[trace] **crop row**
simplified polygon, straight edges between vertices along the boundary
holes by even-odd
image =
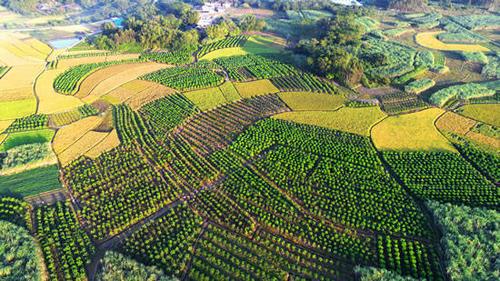
[[[377,240],[378,257],[380,266],[403,275],[409,275],[420,280],[443,280],[440,273],[439,264],[439,260],[435,251],[432,245],[426,245],[421,242],[402,239],[396,239],[386,236],[380,236]]]
[[[272,83],[278,88],[282,91],[287,91],[291,92],[296,91],[308,91],[312,92],[333,93],[337,93],[338,91],[336,87],[330,82],[322,80],[310,74],[302,73],[303,74],[289,76],[277,77],[271,79]]]
[[[122,144],[129,144],[135,140],[139,141],[141,143],[154,142],[149,134],[149,130],[146,124],[138,113],[134,112],[129,106],[122,104],[113,107],[113,116],[114,128],[116,128],[119,137]]]
[[[124,60],[122,61],[114,61],[84,64],[72,67],[64,72],[58,75],[55,79],[53,85],[54,89],[59,93],[70,95],[74,94],[77,89],[78,83],[93,72],[101,68],[121,63],[134,61],[136,60]]]
[[[31,228],[31,222],[30,209],[30,205],[21,199],[16,198],[7,196],[0,196],[0,220],[5,220],[13,223],[23,227],[27,227]]]
[[[207,154],[216,150],[223,148],[229,144],[233,138],[245,129],[249,125],[262,118],[270,116],[281,112],[288,111],[286,105],[275,95],[269,95],[265,96],[260,96],[250,99],[241,100],[227,105],[221,106],[208,112],[195,115],[176,130],[175,134],[180,136],[185,140],[200,153]]]
[[[50,126],[61,127],[72,123],[89,116],[98,115],[98,110],[90,104],[86,104],[84,105],[72,110],[53,114],[49,115],[49,122]]]
[[[86,233],[81,229],[75,215],[70,206],[63,202],[59,202],[52,206],[44,206],[36,210],[37,235],[41,245],[50,280],[86,280],[86,268],[95,249]]]
[[[153,131],[158,135],[165,134],[183,121],[184,119],[198,111],[195,105],[181,94],[174,94],[169,96],[162,98],[142,106],[139,112],[150,125]]]
[[[243,56],[235,56],[215,59],[214,61],[225,69],[228,74],[230,79],[238,81],[242,81],[250,79],[267,79],[277,77],[288,76],[300,73],[297,69],[290,65],[282,63],[276,60],[266,58],[261,56],[253,55],[245,55]]]
[[[299,150],[286,147],[279,146],[260,157],[254,164],[263,171],[278,185],[301,202],[305,208],[316,215],[327,219],[339,224],[354,228],[387,233],[398,233],[403,235],[426,236],[430,233],[425,223],[425,219],[416,205],[398,184],[385,171],[368,168],[352,163],[345,162],[340,159],[333,159],[303,152]]]
[[[180,193],[179,189],[172,183],[165,181],[160,172],[152,168],[145,157],[133,146],[121,146],[103,154],[95,160],[82,158],[69,164],[64,170],[64,177],[73,195],[81,208],[78,212],[89,226],[91,235],[97,239],[103,239],[119,233],[131,225],[147,217],[178,197]]]
[[[386,112],[390,114],[398,114],[404,112],[408,112],[418,110],[427,107],[427,104],[422,100],[420,96],[411,93],[405,92],[395,92],[397,93],[392,93],[384,95],[379,97],[381,104],[381,108]]]
[[[34,114],[28,116],[16,119],[5,131],[5,132],[10,133],[22,131],[26,131],[30,130],[41,129],[46,128],[48,124],[48,116],[44,114]]]
[[[247,39],[248,38],[244,35],[237,35],[239,36],[230,37],[208,44],[202,46],[200,50],[198,51],[197,56],[199,58],[203,57],[204,55],[216,50],[223,49],[223,48],[240,47],[244,45]]]
[[[187,264],[193,249],[193,245],[201,230],[202,219],[192,212],[185,203],[182,203],[172,208],[164,215],[143,225],[129,237],[123,241],[120,247],[121,251],[142,261],[159,266],[164,269],[167,274],[172,275],[180,276],[183,271],[187,269]]]
[[[149,52],[141,54],[140,58],[145,60],[149,60],[161,63],[164,63],[177,65],[186,64],[191,62],[193,58],[192,56],[192,52],[189,50],[180,50],[182,51],[170,52]]]
[[[213,70],[202,66],[191,66],[189,67],[179,67],[163,69],[143,76],[142,79],[156,82],[175,89],[184,91],[202,88],[215,87],[223,82],[223,78],[215,73]]]
[[[476,206],[483,206],[498,207],[498,189],[458,154],[446,152],[385,152],[383,156],[404,183],[418,196],[425,199],[432,199],[442,202],[446,202]]]

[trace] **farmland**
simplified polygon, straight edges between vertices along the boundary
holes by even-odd
[[[0,8],[0,94],[0,280],[96,281],[101,280],[331,280],[335,281],[390,280],[424,281],[494,280],[498,275],[495,252],[498,247],[499,173],[498,14],[472,4],[449,9],[431,0],[427,8],[401,8],[413,1],[386,1],[391,8],[373,7],[365,0],[362,7],[344,7],[325,1],[200,1],[134,1],[98,1],[101,5],[88,10],[91,1],[44,1],[27,14],[18,14],[10,4]],[[102,14],[123,16],[93,23]],[[60,47],[57,39],[73,41],[72,46]]]

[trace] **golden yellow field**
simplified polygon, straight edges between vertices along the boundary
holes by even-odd
[[[452,112],[447,112],[440,116],[436,123],[436,127],[441,130],[458,134],[463,136],[469,132],[476,124],[477,122],[473,120]]]
[[[471,131],[466,134],[467,138],[478,143],[491,147],[495,149],[500,149],[500,141],[496,138],[490,137],[473,131]]]
[[[461,114],[476,120],[493,125],[500,128],[500,104],[469,104],[471,105],[466,105],[461,108]]]
[[[216,106],[229,102],[225,98],[218,86],[213,88],[203,89],[184,93],[185,96],[191,101],[199,108],[203,111],[215,108]]]
[[[91,103],[95,101],[112,90],[145,74],[159,70],[159,69],[167,67],[168,65],[149,62],[147,63],[141,63],[118,65],[98,70],[87,77],[81,84],[80,89],[75,96],[81,99],[87,103]],[[112,67],[112,71],[108,69]]]
[[[104,133],[92,131],[88,131],[87,133],[80,138],[70,146],[63,151],[57,154],[60,162],[63,167],[68,164],[72,161],[83,155],[86,152],[90,150],[104,139],[110,133]]]
[[[124,102],[128,105],[134,110],[137,110],[144,105],[148,103],[176,92],[175,90],[153,82],[143,81],[149,83],[153,86],[146,89],[138,94],[132,96]]]
[[[56,92],[53,88],[53,82],[58,75],[64,71],[64,69],[56,69],[52,70],[48,70],[44,72],[39,76],[35,85],[35,92],[37,96],[39,101],[38,108],[38,113],[43,113],[48,114],[66,111],[73,109],[79,106],[83,105],[83,102],[76,98],[72,96],[63,95]]]
[[[64,127],[58,130],[53,140],[53,148],[56,154],[59,155],[83,136],[89,131],[95,128],[102,120],[102,118],[94,116],[92,116],[80,120]]]
[[[337,109],[343,105],[345,101],[345,97],[341,95],[335,95],[325,94],[306,92],[286,92],[284,93],[278,93],[279,97],[294,111],[312,111],[316,110],[321,111],[326,111],[333,110]]]
[[[437,108],[429,109],[414,113],[396,116],[391,116],[385,119],[373,127],[371,134],[374,144],[378,149],[387,150],[423,150],[432,151],[443,150],[456,152],[455,150],[445,137],[440,133],[434,125],[435,120],[445,111]]]
[[[4,101],[25,99],[34,97],[33,90],[33,84],[36,78],[43,70],[44,66],[41,64],[33,64],[29,65],[17,65],[12,67],[0,81],[0,101]]]
[[[116,130],[113,130],[100,142],[93,147],[84,154],[86,156],[94,159],[101,155],[101,154],[114,148],[118,146],[120,143]]]
[[[256,96],[269,94],[274,93],[278,93],[279,89],[274,86],[269,80],[265,79],[261,80],[253,81],[249,82],[245,82],[233,83],[235,87],[239,93],[242,98],[248,98]]]
[[[344,131],[361,135],[369,136],[370,129],[375,123],[387,116],[381,111],[379,107],[351,108],[345,107],[335,111],[304,111],[288,112],[276,115],[272,118],[274,118],[323,127]]]
[[[28,86],[28,87],[19,88],[13,89],[6,89],[0,90],[0,101],[11,101],[29,99],[34,97],[33,90],[33,88]]]
[[[427,48],[445,51],[456,51],[479,52],[489,52],[489,49],[480,45],[466,44],[451,44],[445,43],[439,40],[435,37],[444,31],[436,31],[434,32],[423,32],[416,35],[415,38],[416,42],[420,45]]]

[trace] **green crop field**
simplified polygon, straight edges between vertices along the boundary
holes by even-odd
[[[220,281],[310,281],[489,281],[498,279],[498,226],[500,166],[499,15],[489,1],[435,1],[413,0],[360,1],[266,0],[236,1],[150,0],[35,1],[3,0],[0,9],[0,233],[0,281]]]

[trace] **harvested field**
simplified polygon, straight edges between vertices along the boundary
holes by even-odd
[[[65,166],[85,153],[91,149],[102,141],[107,137],[109,133],[104,133],[92,131],[88,131],[87,133],[80,138],[70,146],[63,151],[58,153],[58,157],[60,162],[62,166]]]
[[[438,31],[434,32],[423,32],[416,35],[415,38],[416,42],[420,45],[427,48],[432,49],[444,51],[456,51],[477,52],[489,52],[489,49],[480,45],[466,44],[448,44],[441,41],[436,38],[437,34],[438,35],[444,32],[442,31]]]
[[[137,108],[144,104],[148,102],[167,95],[175,92],[175,90],[169,88],[159,84],[143,80],[134,80],[125,84],[124,84],[113,90],[109,93],[103,97],[103,99],[113,104],[118,104],[122,103],[133,104],[132,108]]]
[[[377,122],[387,116],[377,107],[351,108],[345,107],[347,108],[342,108],[336,111],[305,111],[287,112],[274,116],[273,118],[291,121],[299,123],[318,126],[333,129],[344,131],[361,135],[369,136],[370,128]]]
[[[478,123],[473,120],[452,112],[447,112],[441,116],[436,122],[436,127],[441,130],[450,132],[465,136],[467,133]]]
[[[151,102],[166,96],[176,93],[174,89],[169,88],[162,85],[151,82],[148,83],[155,84],[154,88],[153,86],[143,91],[138,94],[131,97],[124,103],[128,105],[134,110],[138,110],[144,105]]]
[[[283,93],[278,93],[279,97],[294,111],[315,111],[313,110],[324,111],[335,110],[342,106],[346,100],[344,96],[306,92],[287,92]]]
[[[56,92],[53,88],[53,82],[58,75],[64,71],[64,69],[59,69],[49,70],[42,73],[37,80],[35,87],[35,92],[39,100],[38,109],[38,113],[43,113],[47,114],[70,110],[78,107],[84,104],[80,100],[72,96],[62,95]]]
[[[102,120],[102,118],[94,116],[92,116],[80,120],[76,122],[62,128],[58,130],[54,138],[53,143],[53,148],[57,155],[58,155],[64,151],[69,147],[76,142],[88,132],[98,126]]]
[[[134,80],[141,76],[158,70],[167,67],[167,65],[149,62],[147,63],[123,64],[112,66],[108,68],[101,69],[88,76],[81,84],[79,90],[75,96],[82,99],[87,103],[91,103],[112,90],[126,83]]]
[[[445,111],[437,108],[431,108],[420,112],[396,116],[391,116],[374,126],[371,133],[374,144],[378,149],[385,150],[420,150],[435,151],[440,150],[451,151],[455,152],[455,150],[445,137],[440,133],[434,125],[435,120]]]
[[[279,89],[274,86],[268,79],[259,80],[248,82],[241,82],[233,83],[236,89],[239,93],[242,98],[247,98],[274,93],[278,93]]]
[[[86,156],[94,159],[101,155],[103,153],[112,149],[116,147],[120,144],[120,141],[117,133],[116,130],[112,130],[101,142],[98,143],[84,154]]]

